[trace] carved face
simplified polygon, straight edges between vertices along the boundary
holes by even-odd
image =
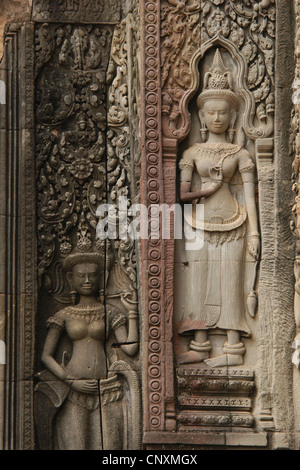
[[[202,119],[204,120],[209,131],[216,134],[224,134],[228,128],[232,117],[232,110],[229,102],[222,100],[209,100],[204,103],[203,107],[200,111]]]
[[[90,296],[95,295],[98,293],[100,285],[100,276],[99,269],[97,265],[93,263],[86,263],[84,264],[79,264],[74,266],[72,274],[72,280],[74,289],[82,296]]]

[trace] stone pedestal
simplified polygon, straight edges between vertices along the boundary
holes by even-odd
[[[178,413],[177,418],[180,430],[210,430],[221,431],[231,429],[248,431],[255,426],[255,421],[251,413],[253,406],[253,397],[255,389],[254,375],[253,371],[245,369],[208,369],[204,367],[191,367],[181,367],[177,369],[178,401]]]

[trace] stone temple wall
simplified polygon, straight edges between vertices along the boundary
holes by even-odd
[[[299,449],[300,414],[299,389],[299,142],[299,27],[300,3],[296,0],[0,0],[0,185],[2,202],[0,212],[0,449],[156,450],[177,449]]]

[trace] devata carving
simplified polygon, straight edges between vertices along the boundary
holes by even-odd
[[[141,420],[138,368],[137,278],[135,248],[134,242],[120,231],[119,198],[125,195],[129,205],[133,196],[136,203],[139,197],[133,160],[131,149],[138,151],[139,141],[137,122],[137,91],[128,89],[129,74],[138,86],[138,73],[133,55],[134,46],[132,39],[138,26],[133,20],[131,13],[115,27],[110,24],[99,25],[98,11],[105,23],[113,23],[106,17],[119,10],[119,2],[111,1],[111,12],[103,2],[93,2],[94,19],[84,25],[85,16],[81,16],[80,24],[74,24],[72,13],[81,15],[83,2],[72,2],[78,7],[69,15],[65,2],[59,2],[47,10],[48,2],[36,2],[41,14],[48,10],[51,21],[36,25],[36,161],[38,196],[38,229],[40,297],[40,311],[43,318],[47,317],[49,329],[42,355],[42,362],[48,369],[38,374],[39,383],[36,388],[35,418],[40,448],[79,449],[139,449]],[[116,209],[116,240],[101,240],[96,236],[97,208],[103,203],[108,203]],[[65,21],[64,12],[70,24],[53,23],[61,8],[62,12],[61,22]],[[84,12],[89,13],[88,2],[84,2]],[[136,117],[129,122],[133,111]]]
[[[197,204],[204,205],[204,246],[199,250],[185,252],[188,265],[186,276],[186,288],[194,292],[186,301],[184,318],[178,329],[179,334],[195,333],[187,352],[183,353],[177,358],[179,363],[205,362],[212,367],[242,364],[245,347],[240,337],[252,334],[246,322],[244,300],[244,282],[246,231],[246,219],[248,218],[250,233],[247,249],[256,261],[260,251],[260,239],[255,198],[255,166],[249,152],[240,145],[232,143],[234,139],[234,127],[239,104],[237,96],[232,90],[233,77],[225,67],[220,53],[217,48],[211,70],[204,76],[204,88],[197,100],[201,125],[202,143],[197,143],[185,151],[179,164],[181,172],[180,195],[182,201],[194,203],[192,217],[186,217],[189,227],[201,236],[202,220],[197,218]],[[211,346],[209,335],[215,329],[226,330],[227,340],[223,348],[224,355],[208,359]],[[244,197],[244,206],[232,193],[231,183],[236,172],[241,175]],[[198,191],[192,184],[195,173],[201,178],[201,187]]]
[[[122,385],[116,373],[110,371],[107,379],[107,366],[110,370],[109,359],[106,354],[106,338],[113,332],[116,340],[122,350],[129,356],[135,356],[138,350],[137,307],[136,300],[123,296],[122,301],[128,313],[128,331],[126,325],[126,315],[113,306],[105,305],[97,299],[104,271],[105,253],[73,253],[65,258],[64,268],[74,296],[78,295],[79,301],[76,305],[65,307],[48,320],[49,330],[41,359],[48,371],[40,374],[40,378],[46,381],[37,386],[37,391],[50,400],[54,409],[59,409],[52,424],[54,412],[44,416],[50,429],[53,425],[53,447],[62,450],[87,450],[135,448],[138,443],[138,438],[133,438],[131,442],[127,442],[128,436],[139,436],[134,417],[136,412],[135,407],[139,408],[138,388],[130,389],[136,379],[136,373],[126,366],[132,377],[128,384],[130,392],[135,398],[134,402],[129,402],[132,409],[125,412]],[[71,357],[64,351],[61,363],[56,360],[55,355],[64,331],[72,343]],[[46,439],[43,432],[40,440]],[[118,374],[123,374],[121,369]],[[113,368],[117,366],[113,363]]]
[[[274,96],[275,2],[257,2],[253,0],[182,0],[148,0],[145,5],[143,32],[145,48],[143,95],[145,117],[142,129],[145,142],[143,147],[142,172],[143,199],[149,206],[154,203],[167,203],[170,207],[178,201],[176,193],[179,173],[176,159],[182,157],[182,151],[194,144],[199,137],[199,128],[195,134],[197,116],[195,96],[203,86],[202,79],[212,62],[211,58],[212,52],[219,48],[222,53],[225,65],[234,75],[234,90],[238,97],[239,105],[236,122],[228,122],[227,136],[220,148],[220,155],[210,149],[210,154],[202,159],[214,159],[213,167],[222,162],[222,157],[235,150],[236,154],[224,159],[223,179],[227,167],[236,164],[240,156],[253,159],[250,171],[252,190],[253,195],[256,162],[255,140],[273,135]],[[154,433],[159,430],[166,433],[165,442],[171,442],[171,435],[178,427],[178,387],[174,386],[179,369],[174,366],[173,358],[178,359],[189,362],[192,354],[198,362],[201,351],[192,351],[187,345],[188,338],[178,335],[186,305],[194,303],[192,311],[199,311],[199,298],[205,295],[203,291],[199,292],[200,281],[198,273],[207,273],[212,287],[210,301],[217,303],[218,299],[214,298],[214,288],[220,294],[219,275],[213,280],[213,253],[220,266],[219,254],[230,246],[230,236],[237,236],[232,245],[240,245],[240,253],[234,253],[238,273],[247,267],[246,284],[238,276],[237,288],[241,315],[240,329],[245,328],[244,334],[253,336],[245,341],[245,345],[256,343],[256,330],[258,321],[246,317],[245,308],[246,304],[252,316],[256,312],[257,300],[254,290],[257,283],[258,261],[247,249],[248,237],[252,231],[258,233],[257,229],[248,227],[250,218],[246,204],[241,177],[238,170],[224,182],[218,181],[218,174],[210,176],[207,169],[207,186],[216,186],[216,193],[209,197],[213,199],[223,192],[224,187],[230,183],[234,205],[231,214],[235,220],[225,220],[233,224],[246,220],[235,228],[229,224],[219,238],[222,243],[218,243],[216,227],[221,221],[212,221],[216,231],[206,231],[206,236],[215,250],[210,253],[211,269],[209,273],[199,260],[194,264],[196,275],[189,274],[191,253],[185,253],[180,240],[151,240],[142,243],[145,265],[143,282],[145,286],[155,286],[156,291],[145,291],[149,320],[144,324],[148,342],[148,354],[145,360],[145,380],[149,389],[148,400],[144,407],[146,439],[154,443]],[[222,350],[224,343],[224,330],[213,328],[208,330],[212,348],[209,359],[209,351],[203,351],[203,359],[210,360],[218,355],[227,367],[227,357]],[[257,347],[248,347],[245,356],[240,331],[236,322],[237,329],[233,331],[234,340],[239,346],[232,364],[246,362],[251,368],[256,362],[255,355],[260,353]],[[196,167],[189,166],[189,177],[193,176],[194,184],[199,175]],[[202,325],[199,331],[204,337],[208,331]],[[210,144],[202,142],[198,147],[208,149]],[[253,244],[259,245],[259,235],[256,240],[252,237]],[[190,405],[190,418],[196,415]],[[207,367],[203,363],[196,367],[200,369]],[[191,191],[204,190],[194,186]],[[208,283],[204,274],[203,286]],[[203,127],[203,135],[208,131]],[[162,89],[160,102],[160,85]]]

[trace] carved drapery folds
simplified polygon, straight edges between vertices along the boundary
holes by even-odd
[[[133,52],[138,42],[138,11],[135,5],[122,19],[120,3],[113,0],[109,2],[93,2],[90,11],[87,3],[73,2],[76,7],[68,9],[70,5],[36,2],[34,11],[36,60],[35,64],[36,106],[36,172],[38,195],[37,207],[38,255],[38,274],[40,287],[39,322],[42,332],[48,317],[49,332],[44,346],[38,345],[46,371],[38,374],[39,382],[36,389],[36,424],[42,448],[78,448],[135,449],[140,446],[140,394],[138,374],[138,309],[136,249],[134,241],[121,230],[122,210],[119,200],[126,198],[125,212],[139,198],[138,175],[139,132],[138,127],[138,64]],[[81,355],[93,363],[94,375],[89,375],[89,365],[66,373],[59,366],[51,367],[56,349],[55,361],[67,370],[73,368],[72,358],[77,352],[76,339],[68,329],[72,322],[77,322],[79,330],[83,323],[94,324],[94,333],[88,331],[81,340],[89,342],[89,333],[97,342],[94,358],[88,359],[89,353],[81,351]],[[71,405],[78,408],[78,425],[88,419],[89,424],[77,438],[63,431]],[[97,230],[99,219],[98,209],[104,204],[107,209],[100,211],[102,219],[109,211],[114,210],[116,226],[111,240]],[[86,275],[88,285],[92,286],[96,278],[98,299],[91,309],[82,305],[83,299],[90,305],[94,295],[81,289],[79,278]],[[61,340],[51,343],[52,328],[67,331],[68,341],[73,342],[73,352]],[[85,393],[91,384],[77,385],[77,381],[89,377],[97,382],[100,395],[90,390],[91,395]],[[136,85],[133,90],[129,85],[129,78]],[[46,435],[44,423],[49,423]],[[132,220],[127,216],[127,226]],[[65,349],[61,357],[60,348]],[[90,411],[80,410],[80,406]]]

